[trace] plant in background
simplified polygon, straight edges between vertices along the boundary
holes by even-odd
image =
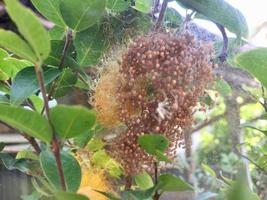
[[[36,191],[22,199],[75,199],[80,200],[93,199],[158,200],[166,192],[192,191],[195,189],[183,178],[160,171],[164,166],[171,162],[177,154],[177,148],[190,146],[190,129],[195,123],[194,114],[204,110],[212,99],[212,90],[219,91],[226,99],[229,94],[225,89],[230,87],[223,81],[214,79],[212,73],[216,70],[215,65],[230,62],[227,57],[228,52],[228,39],[225,28],[236,34],[237,39],[234,44],[239,45],[242,38],[247,36],[247,28],[246,21],[240,12],[222,0],[190,1],[176,0],[179,4],[192,11],[184,20],[176,10],[168,7],[168,0],[162,2],[149,0],[30,0],[36,9],[48,20],[56,25],[50,30],[45,29],[36,15],[16,0],[5,0],[5,8],[17,28],[17,33],[0,29],[0,72],[0,121],[15,129],[28,140],[32,147],[17,153],[16,158],[3,151],[5,144],[0,143],[0,158],[8,169],[18,169],[32,176],[32,185]],[[202,35],[189,28],[193,17],[204,17],[216,24],[223,36],[223,44],[216,60],[212,45],[200,39]],[[266,87],[265,75],[261,69],[265,69],[266,49],[258,49],[237,57],[237,63],[247,69]],[[239,195],[249,197],[251,193],[244,180],[233,182],[223,177],[228,192],[223,192],[223,197],[233,200]],[[90,108],[78,105],[63,105],[59,103],[61,97],[65,97],[75,89],[91,95]],[[229,172],[236,158],[235,153],[223,157],[223,169]],[[263,148],[255,165],[264,171],[266,167],[265,152]],[[195,198],[204,200],[218,195],[213,193],[203,194]],[[216,173],[206,165],[205,169],[217,180]],[[113,51],[117,48],[124,52],[120,56]],[[114,54],[119,62],[109,60]],[[209,153],[214,148],[204,149]],[[88,66],[92,71],[86,73]],[[262,104],[266,110],[265,99]],[[259,57],[265,62],[257,61]],[[231,149],[226,146],[223,150]]]

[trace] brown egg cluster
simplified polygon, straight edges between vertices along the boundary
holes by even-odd
[[[119,73],[123,81],[117,87],[116,101],[118,102],[118,117],[127,127],[126,134],[122,134],[113,142],[111,154],[120,161],[125,170],[125,174],[135,174],[143,170],[151,171],[154,158],[146,153],[139,146],[137,142],[139,136],[145,134],[153,133],[162,134],[169,139],[170,145],[166,153],[171,158],[175,156],[177,147],[182,145],[183,141],[183,131],[192,125],[194,109],[201,95],[203,95],[205,89],[212,79],[212,71],[213,65],[211,61],[213,54],[212,46],[200,42],[195,40],[194,36],[188,33],[182,33],[177,36],[159,33],[154,33],[147,36],[138,38],[129,46],[128,50],[123,56],[122,64],[120,68]]]

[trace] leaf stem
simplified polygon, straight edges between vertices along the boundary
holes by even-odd
[[[58,171],[60,177],[61,185],[63,190],[66,190],[65,180],[63,171],[62,164],[60,156],[60,144],[57,138],[54,127],[51,121],[50,114],[50,112],[48,102],[49,102],[46,92],[43,74],[42,68],[40,67],[41,65],[36,64],[35,66],[35,70],[40,87],[41,92],[43,97],[44,103],[44,109],[46,113],[48,121],[53,133],[52,147],[54,155],[56,160]]]
[[[157,185],[158,183],[158,164],[156,160],[154,163],[154,174],[155,184],[153,185]],[[157,189],[156,189],[155,193],[153,197],[153,200],[159,200],[160,196],[160,194]]]

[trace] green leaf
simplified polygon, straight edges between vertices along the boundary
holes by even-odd
[[[60,8],[63,18],[67,25],[72,29],[77,32],[84,30],[95,24],[101,17],[103,12],[105,9],[106,0],[74,0],[76,1],[70,0],[63,0],[65,1],[61,1]]]
[[[0,46],[1,46],[17,55],[22,58],[24,58],[32,62],[36,62],[37,60],[35,54],[29,45],[21,38],[16,34],[10,31],[2,30],[0,28],[0,38],[1,38],[0,42]]]
[[[57,200],[88,200],[90,199],[85,196],[80,194],[69,192],[68,192],[59,191],[55,193],[55,196]]]
[[[62,40],[52,40],[51,43],[51,47],[52,49],[49,56],[45,61],[44,63],[49,65],[58,66],[59,66],[60,62],[61,62],[62,54],[64,47],[64,41]],[[76,51],[75,50],[73,46],[71,45],[68,50],[66,57],[63,64],[63,67],[78,68],[79,68],[79,66],[73,58],[72,56],[72,52]]]
[[[55,94],[53,96],[56,98],[64,96],[66,94],[71,91],[74,87],[77,81],[77,77],[72,71],[70,68],[65,68],[62,73],[59,77],[57,81],[57,86],[55,90]]]
[[[63,170],[65,180],[67,191],[70,191],[75,192],[79,188],[81,180],[81,169],[79,164],[75,158],[70,154],[66,152],[62,151],[60,153]],[[44,173],[44,174],[48,180],[55,188],[59,190],[62,189],[58,172],[58,170],[54,154],[50,151],[46,150],[47,151],[42,151],[40,155],[40,161],[42,169]]]
[[[36,153],[35,153],[31,151],[24,150],[19,152],[18,152],[16,156],[16,159],[28,159],[35,160],[39,160],[39,159]]]
[[[162,191],[163,192],[175,192],[186,191],[190,190],[193,191],[193,187],[181,179],[177,177],[170,174],[163,174],[159,176],[158,181],[158,189]]]
[[[262,83],[265,88],[267,88],[267,79],[266,75],[267,67],[267,48],[258,48],[241,54],[236,57],[236,63],[241,67],[245,69],[253,75]]]
[[[35,73],[34,67],[27,67],[22,70],[18,73],[17,74],[13,81],[13,83],[11,89],[10,97],[11,99],[11,103],[16,105],[20,104],[26,99],[33,94],[39,90],[39,85],[38,80]],[[44,77],[45,85],[47,85],[57,78],[60,74],[61,72],[60,70],[55,68],[49,67],[50,68],[45,68],[43,73]]]
[[[0,70],[7,74],[9,77],[13,78],[19,71],[28,66],[32,66],[32,63],[29,62],[24,60],[19,60],[15,58],[13,58],[9,56],[10,57],[7,57],[2,60],[0,60]]]
[[[60,10],[59,8],[61,0],[31,0],[32,3],[38,11],[50,21],[54,22],[57,25],[61,27],[66,27],[65,23],[60,12]]]
[[[0,80],[3,81],[8,80],[10,78],[6,73],[1,70],[0,71]]]
[[[66,139],[74,137],[79,135],[88,134],[90,130],[93,126],[95,122],[96,118],[94,113],[88,109],[84,107],[80,106],[68,106],[60,105],[51,109],[51,119],[57,133],[60,137],[62,139]]]
[[[208,174],[215,178],[217,177],[215,171],[212,169],[207,165],[202,163],[201,165],[204,171]]]
[[[63,40],[63,39],[65,35],[65,29],[61,28],[62,27],[55,26],[55,27],[49,30],[49,32],[51,40]],[[52,43],[51,45],[51,51],[53,50]]]
[[[182,17],[176,9],[169,7],[168,6],[165,13],[164,22],[168,27],[174,28],[178,28],[181,24],[183,22],[183,18]]]
[[[35,137],[39,139],[48,143],[51,141],[52,136],[52,132],[46,118],[35,112],[27,110],[22,108],[4,105],[0,105],[0,120],[17,129],[29,135],[30,136]]]
[[[95,25],[84,31],[77,33],[76,37],[74,41],[74,45],[77,51],[77,61],[80,66],[84,66],[85,67],[96,64],[100,61],[99,60],[103,53],[105,46],[104,34],[102,29],[97,25]]]
[[[159,161],[165,161],[169,162],[170,161],[167,156],[166,156],[163,154],[164,152],[167,148],[169,144],[169,142],[167,138],[162,135],[158,134],[145,134],[147,135],[140,136],[138,139],[138,143],[148,154],[155,155]]]
[[[216,22],[227,28],[230,31],[236,34],[238,38],[245,37],[249,36],[248,35],[248,26],[245,18],[241,12],[237,9],[230,5],[230,4],[223,0],[176,0],[176,1],[181,3],[186,7],[196,11],[203,15],[209,20]]]
[[[3,150],[6,145],[5,143],[1,142],[0,143],[0,152]]]
[[[48,57],[50,50],[50,38],[48,33],[42,25],[40,21],[37,17],[31,10],[26,8],[20,4],[17,0],[5,0],[6,5],[6,9],[9,15],[13,21],[14,21],[17,26],[19,31],[28,42],[34,51],[36,56],[38,57],[39,61],[43,61],[44,60]]]
[[[2,92],[8,94],[10,90],[7,86],[0,82],[0,92]]]
[[[0,103],[5,103],[9,104],[9,100],[7,96],[5,95],[0,94]]]
[[[135,2],[135,6],[133,6],[133,8],[143,13],[146,13],[147,14],[151,12],[153,3],[152,0],[136,0]]]
[[[34,95],[30,96],[29,98],[33,105],[35,110],[39,113],[41,113],[43,109],[44,103],[42,99],[41,98],[41,97]]]
[[[230,186],[232,187],[228,189],[227,194],[227,200],[240,200],[238,199],[247,200],[260,200],[260,198],[254,193],[250,190],[248,185],[247,184],[246,176],[244,170],[242,170],[242,174],[241,172],[237,177],[238,177],[236,181]]]
[[[215,88],[218,92],[224,96],[230,95],[232,90],[231,89],[231,88],[227,82],[226,82],[222,79],[217,79],[216,81]]]
[[[127,10],[130,5],[130,1],[128,0],[107,0],[107,8],[114,12],[121,12]]]
[[[153,187],[154,183],[153,185],[153,181],[151,177],[147,172],[143,172],[143,173],[136,175],[134,179],[136,184],[141,190],[145,190],[150,188]]]

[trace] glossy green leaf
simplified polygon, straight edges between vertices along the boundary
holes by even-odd
[[[64,41],[62,40],[52,40],[51,43],[51,47],[52,49],[50,53],[48,58],[46,59],[44,63],[48,65],[59,66],[60,62],[61,62],[62,54],[64,47]],[[72,54],[75,50],[73,46],[71,44],[66,55],[66,57],[63,64],[63,67],[78,68],[79,68],[79,66],[74,59],[73,60]]]
[[[55,196],[57,200],[88,200],[90,199],[85,196],[80,194],[69,192],[68,192],[59,191],[55,193]]]
[[[169,142],[167,138],[162,135],[158,134],[145,134],[147,135],[140,136],[138,139],[138,144],[148,153],[152,155],[155,155],[159,161],[164,161],[168,162],[170,161],[167,156],[164,155],[164,152],[167,148],[169,144]]]
[[[166,10],[164,20],[164,25],[165,23],[167,27],[176,28],[177,28],[182,24],[183,20],[182,16],[179,13],[176,9],[169,7]]]
[[[61,159],[63,170],[66,185],[67,191],[70,191],[75,192],[79,188],[81,180],[81,169],[79,164],[77,160],[70,154],[66,152],[62,151],[60,155],[61,155]],[[47,151],[42,151],[39,158],[40,160],[41,166],[44,173],[44,174],[50,183],[57,189],[62,190],[59,176],[56,162],[54,154],[50,151],[46,150]]]
[[[53,96],[56,98],[64,96],[66,94],[71,91],[74,87],[77,81],[77,76],[73,73],[71,69],[67,68],[66,68],[64,69],[63,69],[62,73],[59,77],[57,81],[57,86],[55,90],[55,94]]]
[[[16,34],[10,31],[2,30],[0,28],[0,38],[1,38],[0,42],[0,46],[12,52],[22,58],[24,58],[32,62],[36,62],[37,58],[31,47],[19,36]]]
[[[135,6],[133,6],[133,8],[143,13],[147,13],[146,14],[151,12],[152,8],[153,2],[152,0],[136,0],[135,2]]]
[[[39,85],[35,72],[34,67],[27,67],[22,70],[18,73],[17,74],[13,81],[13,82],[10,95],[12,104],[20,104],[26,99],[33,94],[39,90]],[[59,76],[61,72],[60,70],[55,68],[49,67],[50,68],[45,68],[43,72],[44,76],[45,85],[49,84]]]
[[[241,12],[237,9],[232,6],[224,0],[176,0],[176,1],[181,3],[186,7],[196,11],[201,14],[205,16],[206,18],[210,20],[218,23],[225,27],[230,31],[236,34],[238,38],[245,37],[249,36],[248,35],[248,26],[245,18]]]
[[[65,27],[66,26],[61,14],[59,8],[61,0],[31,0],[32,3],[38,11],[50,21],[54,22],[57,25],[61,27]]]
[[[36,153],[32,151],[22,150],[24,151],[19,151],[16,156],[16,159],[28,159],[35,160],[39,160],[39,159]]]
[[[4,73],[8,75],[8,77],[12,78],[21,70],[29,66],[33,66],[31,65],[33,64],[25,60],[19,60],[15,58],[8,56],[10,57],[3,58],[5,59],[0,60],[0,70],[4,72]]]
[[[239,173],[237,177],[237,180],[233,182],[234,183],[230,185],[232,186],[226,191],[227,195],[227,200],[240,200],[238,199],[247,200],[260,200],[260,198],[256,194],[252,192],[247,184],[246,176],[244,170],[243,171],[242,169],[243,173]]]
[[[37,112],[41,113],[42,109],[43,111],[44,104],[43,99],[41,97],[34,95],[30,96],[29,98],[34,108]]]
[[[95,24],[101,17],[106,5],[106,0],[74,0],[76,1],[70,0],[63,0],[65,1],[61,1],[60,8],[63,18],[68,27],[72,29],[77,32],[84,30]]]
[[[9,104],[9,100],[7,96],[2,94],[0,94],[0,104],[6,103]]]
[[[121,12],[127,10],[130,5],[131,1],[130,3],[130,0],[107,0],[107,8],[114,12]]]
[[[49,30],[49,32],[51,40],[63,40],[65,35],[65,29],[61,27],[55,26],[55,27]],[[53,49],[53,47],[51,47],[51,52]]]
[[[31,10],[24,7],[19,1],[15,0],[5,0],[6,5],[6,9],[8,13],[11,18],[15,23],[17,26],[19,31],[28,42],[32,48],[39,60],[41,61],[45,60],[48,56],[50,51],[50,38],[48,33],[42,25],[40,21],[37,17]]]
[[[30,136],[35,137],[39,139],[48,143],[51,141],[52,136],[52,132],[49,126],[47,119],[39,114],[35,112],[24,109],[19,107],[15,107],[6,105],[0,105],[0,120],[6,123],[14,128],[19,130]]]
[[[0,79],[1,81],[5,81],[9,79],[10,77],[4,72],[0,69]]]
[[[204,171],[208,174],[215,178],[217,177],[216,174],[216,172],[207,165],[202,163],[201,165]]]
[[[262,83],[265,88],[267,88],[267,79],[266,75],[267,67],[267,48],[259,48],[241,54],[236,57],[236,62],[238,65],[239,66],[245,69],[253,75]]]
[[[70,106],[60,105],[51,109],[51,119],[57,133],[60,137],[61,139],[65,139],[74,137],[79,135],[88,134],[90,130],[93,126],[95,122],[96,118],[94,113],[88,109],[84,107],[80,106]]]
[[[158,189],[162,191],[163,192],[177,192],[184,191],[193,190],[193,187],[181,179],[173,175],[169,174],[163,174],[159,176],[158,181]]]
[[[0,83],[0,92],[2,92],[6,94],[8,94],[10,90],[6,85],[1,82]]]
[[[80,66],[84,66],[85,67],[96,64],[100,61],[99,60],[103,53],[105,46],[104,35],[103,30],[97,25],[95,25],[84,31],[77,33],[76,37],[74,41],[74,45],[77,51],[77,61]]]
[[[150,188],[153,187],[154,183],[153,185],[153,181],[151,177],[147,172],[143,172],[143,173],[136,175],[134,179],[136,184],[141,190],[145,190]]]
[[[0,152],[5,148],[6,144],[2,142],[0,142]]]
[[[232,90],[228,83],[226,82],[222,79],[217,79],[219,80],[216,80],[215,88],[221,95],[225,96],[230,95]]]

